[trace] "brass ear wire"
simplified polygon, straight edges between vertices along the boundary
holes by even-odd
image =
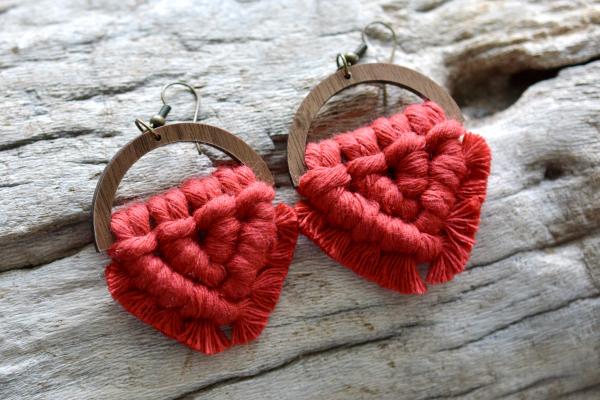
[[[387,29],[391,33],[393,45],[388,63],[392,64],[393,63],[398,42],[397,34],[391,25],[382,21],[373,21],[364,27],[361,32],[361,43],[354,52],[338,53],[336,57],[336,62],[338,69],[343,69],[345,78],[349,80],[352,76],[350,69],[350,66],[357,64],[364,55],[370,45],[367,32],[369,29],[376,25],[380,25]],[[383,94],[383,104],[384,108],[387,108],[387,99],[388,101],[387,89],[385,85],[382,86]]]
[[[364,27],[361,33],[361,39],[364,44],[368,47],[370,45],[367,38],[368,38],[367,30],[368,30],[374,26],[377,25],[383,26],[385,28],[391,33],[392,39],[392,44],[393,44],[392,48],[388,62],[393,64],[395,56],[395,53],[398,46],[398,40],[397,35],[395,31],[391,25],[382,21],[373,21]]]
[[[195,88],[192,86],[182,81],[173,82],[168,84],[163,87],[160,96],[163,103],[163,107],[171,107],[167,103],[165,99],[165,94],[168,88],[178,85],[187,88],[189,92],[193,95],[196,101],[196,105],[195,110],[194,117],[192,122],[197,122],[200,106],[200,98]]]
[[[197,122],[200,106],[200,98],[195,88],[185,82],[181,81],[176,81],[178,82],[173,82],[168,84],[164,86],[161,92],[161,100],[163,103],[163,107],[171,107],[167,103],[165,99],[165,94],[168,88],[178,85],[187,88],[189,92],[193,95],[196,101],[194,116],[192,122]],[[204,154],[204,150],[202,146],[197,142],[195,145],[199,154]]]
[[[390,54],[389,63],[393,63],[398,42],[397,35],[395,31],[391,25],[382,21],[373,21],[364,27],[361,32],[361,43],[354,52],[338,53],[336,57],[336,62],[338,69],[344,69],[344,75],[347,79],[351,78],[350,66],[357,64],[364,55],[370,45],[367,32],[371,28],[376,25],[380,25],[389,30],[392,36],[393,47]]]
[[[200,98],[195,88],[186,82],[181,81],[177,81],[164,85],[161,91],[160,97],[163,104],[158,113],[153,116],[147,124],[140,119],[136,119],[135,122],[136,127],[143,133],[147,131],[151,132],[157,140],[160,140],[160,135],[155,132],[154,129],[165,125],[167,117],[172,108],[165,99],[167,90],[171,87],[177,85],[182,86],[188,90],[193,95],[196,102],[194,116],[192,122],[196,123],[198,118],[200,107]],[[200,144],[196,142],[196,147],[200,155],[203,154],[203,150]]]

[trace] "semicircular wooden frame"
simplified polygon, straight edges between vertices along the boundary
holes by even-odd
[[[274,179],[268,167],[262,158],[249,146],[239,138],[224,130],[210,125],[184,122],[185,123],[173,123],[153,130],[161,137],[157,140],[154,135],[148,131],[140,135],[120,149],[110,161],[100,177],[94,194],[92,206],[92,219],[94,238],[97,251],[107,250],[114,241],[110,229],[110,222],[113,203],[117,189],[122,179],[131,166],[143,156],[153,150],[168,144],[182,142],[194,142],[211,146],[217,148],[241,163],[251,168],[259,179],[271,185],[275,184]]]
[[[301,104],[295,115],[288,138],[287,153],[289,173],[294,187],[298,186],[300,178],[306,171],[306,167],[304,163],[305,148],[309,129],[313,120],[319,111],[330,98],[349,87],[364,83],[386,83],[404,88],[423,98],[431,100],[440,105],[449,117],[462,123],[463,117],[459,107],[447,91],[431,79],[416,71],[397,65],[386,63],[371,63],[350,66],[351,78],[345,77],[343,70],[339,70],[322,81],[310,91]]]

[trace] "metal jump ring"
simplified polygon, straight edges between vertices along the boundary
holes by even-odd
[[[351,79],[351,74],[349,68],[349,64],[347,59],[344,54],[340,53],[338,53],[336,58],[336,62],[338,69],[343,69],[344,71],[344,75],[347,79]],[[340,62],[341,59],[341,64]]]
[[[143,133],[148,132],[148,131],[153,135],[156,140],[160,140],[161,138],[160,134],[156,133],[156,131],[151,127],[143,121],[139,119],[135,119],[135,124],[138,129]]]

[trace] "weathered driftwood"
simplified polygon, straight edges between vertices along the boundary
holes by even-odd
[[[106,2],[92,6],[74,2],[0,1],[0,82],[3,119],[0,141],[0,399],[41,398],[393,398],[599,398],[600,383],[600,60],[600,3],[592,1],[348,1],[323,2]],[[398,30],[401,44],[396,61],[427,74],[450,89],[467,114],[469,127],[487,137],[494,153],[493,173],[476,248],[467,271],[448,284],[432,288],[424,297],[401,296],[368,283],[330,260],[302,237],[278,306],[260,341],[208,358],[169,340],[124,312],[108,295],[102,275],[106,257],[95,253],[91,244],[90,203],[96,181],[110,156],[136,134],[132,118],[150,116],[158,110],[160,86],[178,78],[198,85],[202,95],[202,120],[238,134],[264,156],[279,182],[278,199],[289,202],[298,199],[285,174],[285,139],[294,111],[310,88],[333,70],[335,52],[354,49],[362,26],[375,18],[391,22]],[[209,159],[198,156],[192,145],[175,145],[147,154],[127,175],[119,191],[119,202],[156,192],[210,167]],[[313,128],[316,135],[355,127],[383,113],[399,109],[399,91],[390,91],[392,101],[384,109],[378,89],[362,87],[336,99]],[[174,101],[173,118],[191,118],[193,103],[183,94]]]

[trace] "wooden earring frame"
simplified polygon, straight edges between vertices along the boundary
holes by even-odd
[[[307,171],[304,163],[305,149],[309,130],[312,122],[320,110],[331,97],[348,88],[365,83],[382,83],[395,85],[410,91],[422,98],[431,100],[439,104],[449,117],[463,123],[463,118],[460,108],[446,90],[428,77],[414,70],[389,63],[371,63],[365,64],[353,65],[346,71],[342,68],[322,81],[310,91],[301,104],[294,117],[288,138],[287,153],[289,173],[294,187],[298,186],[301,176]]]
[[[122,179],[131,166],[143,156],[153,150],[169,144],[183,142],[193,142],[210,146],[219,149],[241,163],[252,169],[257,177],[270,185],[274,185],[274,179],[265,161],[247,144],[243,140],[224,130],[210,125],[191,122],[183,122],[170,124],[144,132],[120,149],[110,161],[104,170],[97,184],[92,203],[92,222],[95,245],[98,252],[108,249],[113,242],[113,238],[110,229],[110,222],[112,211],[112,207],[117,189]]]

